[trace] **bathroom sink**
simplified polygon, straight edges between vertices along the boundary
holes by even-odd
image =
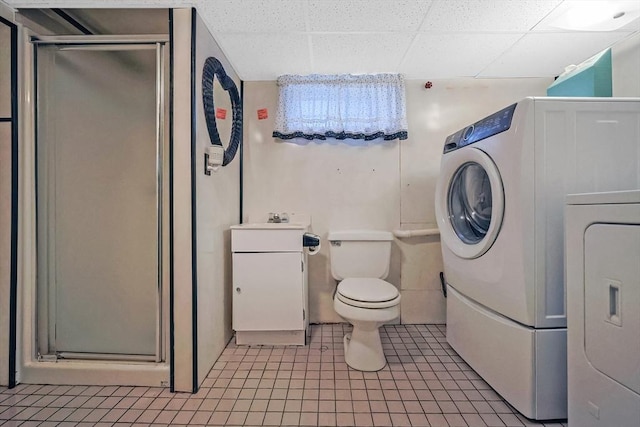
[[[249,229],[262,230],[285,229],[305,229],[308,227],[302,224],[296,223],[244,223],[246,224],[235,225],[230,228],[233,229]]]
[[[308,229],[307,225],[295,223],[246,223],[244,224],[231,226],[232,240],[232,252],[297,252],[302,251],[303,246],[303,235]]]

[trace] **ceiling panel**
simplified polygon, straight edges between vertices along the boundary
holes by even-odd
[[[580,24],[580,29],[584,31],[603,31],[607,30],[640,31],[640,20],[636,19],[640,16],[640,0],[591,1],[587,2],[584,0],[566,0],[543,19],[534,29],[534,31],[548,31],[557,32],[562,28],[566,30],[570,29],[579,22]],[[582,5],[587,5],[591,7],[584,10],[584,20],[575,20],[576,15],[581,15],[575,11]]]
[[[303,34],[256,34],[220,34],[215,37],[242,80],[274,80],[281,74],[309,74],[315,71],[311,67],[308,45],[308,36]]]
[[[438,1],[434,3],[420,31],[489,31],[493,32],[504,31],[528,31],[556,7],[562,0],[452,0],[448,1]]]
[[[398,72],[398,67],[414,36],[410,34],[403,34],[388,33],[384,34],[324,34],[311,36],[314,66],[314,72],[321,73],[365,73]]]
[[[626,37],[630,33],[614,32],[581,32],[579,33],[529,33],[519,41],[504,54],[480,73],[480,77],[543,77],[556,76],[563,72],[565,67],[572,64],[578,64],[613,44],[613,43]]]
[[[213,0],[198,2],[198,9],[205,18],[206,22],[210,24],[212,32],[275,32],[306,31],[305,18],[305,1],[297,0]]]
[[[55,0],[56,7],[112,8],[137,7],[195,7],[243,80],[272,80],[283,74],[403,72],[408,78],[503,77],[554,77],[571,63],[579,63],[632,32],[640,33],[640,17],[616,32],[570,32],[548,25],[571,6],[599,3],[593,0]],[[52,0],[3,0],[15,7],[50,7]],[[628,8],[627,18],[640,0],[615,0],[616,8]]]
[[[336,32],[352,32],[373,31],[380,32],[384,31],[395,32],[417,31],[431,3],[427,0],[343,0],[309,0],[309,25],[311,31]]]
[[[523,35],[518,33],[484,34],[466,34],[420,34],[412,46],[400,68],[400,72],[404,73],[409,78],[425,78],[466,77],[475,76],[507,49]]]

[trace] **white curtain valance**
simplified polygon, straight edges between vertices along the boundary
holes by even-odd
[[[407,127],[404,77],[398,74],[377,74],[375,75],[285,75],[278,78],[279,94],[279,102],[273,136],[282,139],[303,138],[307,140],[333,138],[343,140],[348,138],[368,141],[381,138],[385,140],[408,139]]]

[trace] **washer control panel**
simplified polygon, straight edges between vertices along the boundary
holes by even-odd
[[[444,153],[446,153],[471,144],[508,130],[511,125],[513,117],[517,104],[514,104],[486,117],[475,123],[460,130],[455,133],[448,136],[445,141],[444,149]]]

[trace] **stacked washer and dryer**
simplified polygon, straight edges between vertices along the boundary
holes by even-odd
[[[547,98],[525,99],[456,132],[446,139],[436,194],[436,214],[440,232],[447,290],[447,340],[465,361],[516,409],[528,418],[543,420],[567,418],[567,315],[565,303],[564,246],[564,208],[566,194],[624,190],[640,188],[640,98]]]

